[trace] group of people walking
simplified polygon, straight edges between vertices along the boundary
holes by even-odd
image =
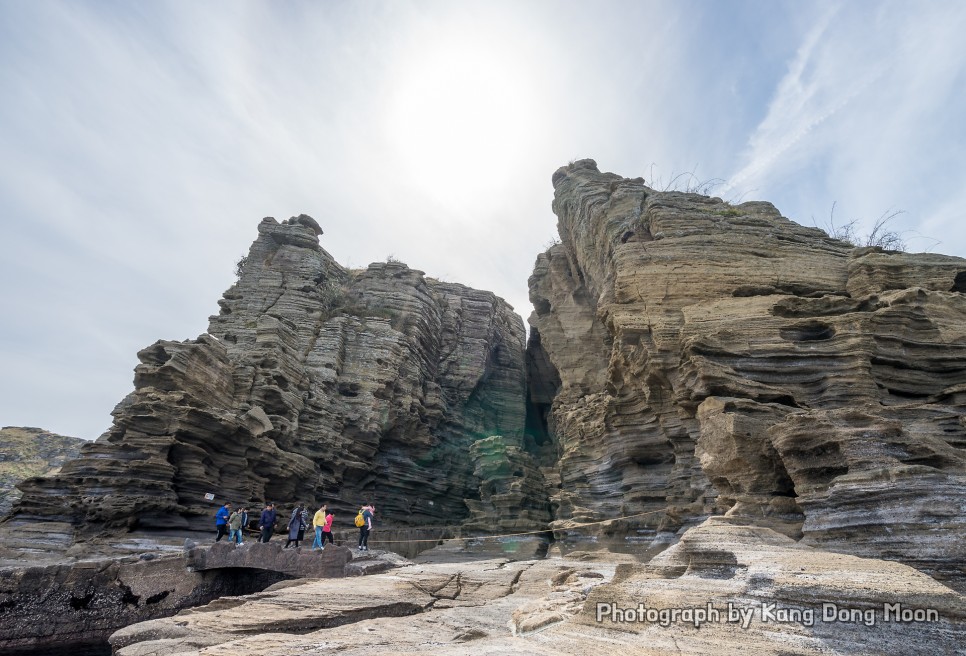
[[[230,541],[238,545],[243,544],[243,529],[248,526],[248,510],[244,506],[233,512],[231,502],[227,502],[216,511],[215,519],[216,533],[215,542],[220,541],[226,534]],[[312,550],[324,550],[326,542],[335,544],[332,534],[334,515],[328,508],[326,504],[322,504],[312,517],[311,524],[315,532]],[[287,526],[288,532],[286,545],[282,548],[299,548],[309,526],[309,516],[304,504],[300,503],[292,512]],[[360,509],[354,523],[360,530],[358,550],[368,552],[368,538],[371,530],[375,507],[367,501]],[[258,528],[260,533],[258,542],[268,543],[273,535],[278,518],[274,503],[268,502],[262,511],[259,519]]]
[[[216,542],[226,535],[229,535],[229,541],[238,544],[243,544],[242,529],[247,525],[248,519],[247,508],[242,507],[232,513],[230,503],[227,503],[220,508],[216,514]]]

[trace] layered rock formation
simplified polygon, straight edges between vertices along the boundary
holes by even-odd
[[[827,653],[885,655],[957,653],[966,634],[966,598],[910,567],[901,564],[830,553],[803,545],[766,528],[744,526],[730,518],[715,517],[686,532],[678,543],[643,566],[628,567],[618,572],[613,581],[592,591],[577,620],[592,635],[599,635],[602,629],[621,631],[624,643],[646,644],[656,654],[743,654],[806,655]],[[642,604],[648,609],[643,618],[631,616]],[[690,616],[680,613],[692,608]]]
[[[225,500],[255,504],[267,499],[283,504],[328,502],[347,527],[360,502],[373,500],[384,526],[458,525],[469,514],[464,499],[479,498],[480,483],[466,454],[475,440],[500,434],[507,444],[522,444],[525,411],[524,332],[522,321],[500,297],[460,285],[440,282],[397,262],[374,264],[363,270],[344,270],[319,244],[320,227],[305,214],[283,223],[267,217],[258,227],[259,236],[240,266],[238,282],[226,292],[206,334],[188,342],[160,341],[140,351],[133,392],[114,409],[114,426],[54,476],[23,483],[24,495],[6,526],[8,536],[40,521],[53,523],[65,535],[62,544],[135,530],[212,530],[214,510]]]
[[[287,578],[285,574],[265,569],[234,570],[230,569],[201,572],[186,571],[184,559],[178,554],[157,554],[152,553],[79,563],[0,569],[0,653],[85,653],[84,648],[102,648],[90,653],[103,653],[103,646],[111,633],[130,624],[173,614],[183,609],[207,603],[224,596],[242,595],[258,591]]]
[[[480,439],[471,446],[470,454],[475,464],[474,473],[481,482],[479,499],[467,499],[472,516],[462,525],[466,532],[498,533],[525,532],[546,527],[552,519],[547,494],[546,481],[531,455],[520,446],[509,441],[503,435]]]
[[[835,551],[905,562],[961,587],[966,579],[966,427],[963,420],[966,393],[966,261],[959,258],[858,249],[785,219],[768,202],[733,204],[694,194],[653,191],[643,181],[600,172],[590,159],[559,169],[553,178],[560,242],[538,257],[529,288],[534,306],[530,344],[529,430],[541,440],[551,439],[557,449],[560,490],[554,496],[557,520],[601,520],[629,516],[613,534],[658,545],[671,540],[674,532],[711,514],[723,513]]]
[[[495,560],[442,563],[423,553],[420,563],[362,579],[341,579],[277,586],[265,592],[125,628],[110,638],[118,656],[163,656],[167,654],[286,656],[334,651],[353,656],[441,653],[474,656],[521,653],[546,655],[599,653],[657,656],[688,654],[798,656],[833,654],[899,656],[961,653],[966,627],[965,598],[909,566],[830,553],[804,546],[769,529],[736,525],[730,519],[714,518],[684,534],[679,543],[643,566],[614,554],[586,553],[526,562]]]
[[[5,427],[0,430],[0,517],[7,514],[15,501],[22,495],[16,486],[27,478],[55,473],[67,460],[77,457],[81,447],[86,441],[79,438],[58,435],[38,428],[22,427]]]
[[[115,553],[114,557],[94,559],[87,557],[76,562],[0,568],[0,653],[71,653],[103,653],[110,634],[129,625],[159,618],[227,596],[252,594],[285,580],[359,577],[387,571],[410,562],[396,554],[380,550],[359,552],[342,545],[329,544],[324,550],[284,549],[282,540],[260,543],[250,540],[240,545],[225,541],[199,544],[189,539],[179,548],[144,545],[139,555]]]
[[[640,181],[600,172],[591,160],[577,161],[553,175],[561,243],[539,256],[529,286],[535,310],[525,354],[522,321],[492,293],[439,282],[394,261],[352,272],[340,266],[318,245],[319,225],[305,215],[280,223],[267,218],[207,334],[188,342],[161,341],[140,352],[133,393],[116,407],[114,426],[57,475],[23,483],[24,496],[2,529],[4,545],[88,555],[96,542],[132,532],[210,530],[214,509],[224,501],[330,502],[345,529],[360,501],[372,500],[383,530],[376,546],[434,544],[445,539],[449,555],[467,545],[496,552],[511,546],[480,537],[488,533],[539,533],[549,526],[564,548],[618,546],[646,558],[676,543],[645,570],[624,569],[599,602],[705,605],[709,598],[749,605],[775,598],[802,614],[823,601],[848,602],[864,611],[896,600],[941,609],[943,623],[917,627],[904,646],[952,644],[962,636],[962,598],[949,588],[966,589],[966,260],[853,247],[783,218],[769,203],[731,204],[696,194],[653,191]],[[484,577],[499,581],[485,599],[462,596],[494,582],[474,579],[468,568],[389,578],[389,588],[369,591],[384,600],[369,615],[355,596],[326,608],[299,605],[320,590],[301,589],[277,623],[243,617],[202,614],[129,634],[115,642],[127,655],[171,648],[282,653],[273,638],[248,638],[222,626],[237,617],[243,630],[311,631],[380,616],[372,628],[400,634],[396,616],[441,610],[443,606],[495,604],[490,623],[465,623],[456,613],[436,617],[453,629],[452,640],[483,640],[484,651],[519,647],[495,626],[544,634],[533,653],[559,653],[565,636],[582,635],[579,654],[612,642],[615,630],[589,621],[584,600],[613,570],[551,576],[551,594],[528,579],[531,566],[494,564]],[[865,654],[882,637],[859,629],[784,627],[755,634],[761,653],[822,653],[823,643],[839,639]],[[720,642],[736,653],[749,632],[727,623],[708,633],[631,628],[667,652],[707,650]],[[432,634],[411,634],[413,653],[433,648]],[[547,540],[526,537],[530,554],[545,553]],[[323,638],[347,646],[352,630]],[[300,642],[300,650],[318,648],[318,635]],[[471,542],[449,540],[458,524]],[[277,608],[284,593],[258,599]],[[158,646],[148,633],[171,634]]]

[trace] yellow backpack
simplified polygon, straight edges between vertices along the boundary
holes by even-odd
[[[361,509],[356,516],[354,522],[356,527],[361,527],[365,525],[365,520]]]

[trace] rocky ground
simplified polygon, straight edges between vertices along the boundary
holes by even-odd
[[[139,622],[170,616],[181,610],[260,591],[283,580],[358,577],[388,570],[407,560],[388,551],[363,552],[330,544],[324,551],[314,551],[307,547],[284,549],[282,539],[263,544],[250,540],[239,546],[224,540],[214,544],[209,534],[199,542],[187,538],[176,548],[174,535],[164,540],[133,539],[128,545],[118,545],[114,552],[94,557],[92,549],[83,560],[70,560],[25,566],[24,561],[0,567],[0,653],[5,654],[13,650],[48,650],[33,653],[71,653],[80,648],[102,648],[113,632]]]
[[[163,656],[168,654],[289,656],[297,654],[335,653],[363,656],[398,654],[590,654],[604,650],[612,654],[749,654],[778,656],[832,654],[959,654],[966,637],[966,598],[923,574],[902,564],[828,553],[800,545],[770,529],[738,526],[717,517],[687,532],[681,542],[644,566],[630,556],[603,552],[576,552],[537,560],[477,559],[453,549],[429,552],[390,572],[357,578],[284,582],[257,594],[219,601],[171,617],[133,625],[115,633],[110,640],[118,656]],[[912,612],[911,621],[888,621],[887,613]],[[836,604],[836,621],[828,621],[826,602]],[[644,606],[644,622],[630,616]]]

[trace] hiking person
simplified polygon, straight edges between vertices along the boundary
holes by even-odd
[[[229,541],[239,545],[243,544],[242,530],[247,513],[244,508],[240,508],[240,509],[232,513],[228,519],[229,535]]]
[[[228,521],[231,514],[231,504],[227,501],[216,513],[215,517],[216,535],[215,541],[218,542],[223,537],[228,534]]]
[[[277,515],[274,504],[270,502],[268,502],[261,514],[259,522],[259,528],[261,532],[259,542],[268,543],[273,533]]]
[[[334,514],[328,511],[325,517],[325,523],[323,527],[321,544],[323,549],[327,539],[329,543],[334,544],[334,541],[331,530],[334,519]]]
[[[298,542],[303,541],[305,532],[309,525],[310,520],[309,513],[307,509],[304,504],[300,504],[303,508],[301,514],[301,525],[297,535]]]
[[[301,540],[304,536],[305,525],[304,510],[304,504],[300,503],[295,509],[292,514],[288,524],[288,540],[284,548],[289,548],[293,542],[297,549]]]
[[[364,551],[368,551],[368,539],[372,526],[372,521],[374,510],[374,506],[367,501],[360,511],[363,522],[360,528],[359,545],[357,550]]]
[[[324,503],[315,514],[312,521],[315,532],[315,537],[312,548],[313,550],[320,549],[324,549],[324,545],[322,542],[322,535],[325,524],[327,507]]]

